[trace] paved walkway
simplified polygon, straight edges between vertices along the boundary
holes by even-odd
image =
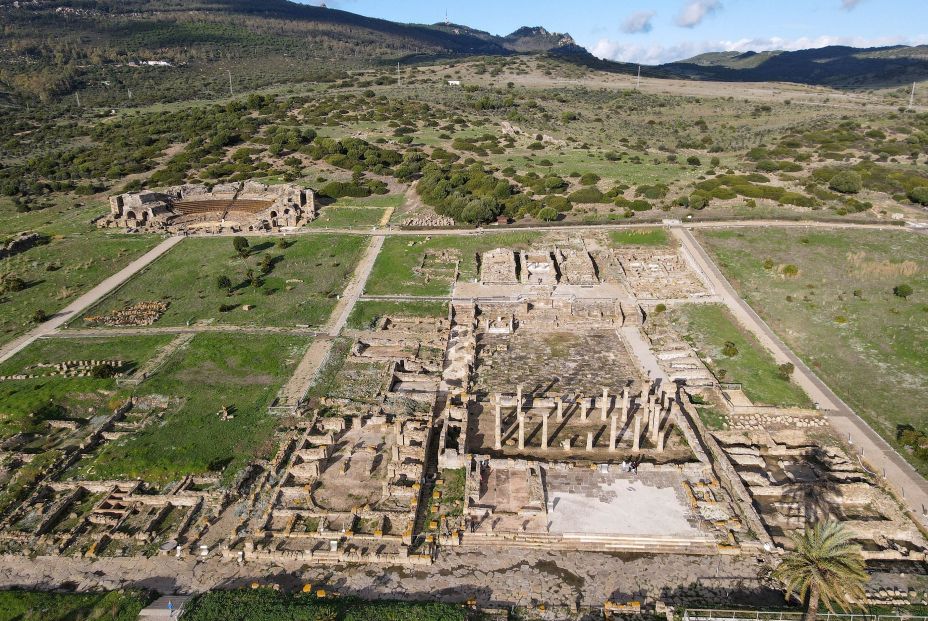
[[[885,478],[890,487],[903,499],[917,519],[928,526],[928,482],[900,455],[827,386],[796,354],[789,349],[760,317],[737,293],[690,231],[682,227],[672,227],[672,232],[691,253],[701,269],[712,282],[716,292],[742,326],[754,334],[773,355],[778,363],[791,362],[795,368],[793,379],[825,412],[832,426],[841,437],[857,448],[860,457]]]
[[[5,362],[39,338],[50,335],[58,330],[63,325],[89,308],[101,299],[123,284],[138,272],[150,264],[178,243],[184,239],[183,237],[169,237],[145,254],[132,262],[120,271],[107,278],[60,311],[47,321],[41,324],[26,334],[0,347],[0,363]]]

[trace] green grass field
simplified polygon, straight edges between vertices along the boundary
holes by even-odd
[[[117,390],[115,379],[98,379],[90,377],[49,377],[24,380],[9,380],[0,382],[0,401],[3,405],[0,415],[0,437],[6,437],[19,432],[44,430],[42,423],[47,418],[89,419],[93,416],[109,414],[128,394],[125,390]],[[129,338],[43,339],[36,342],[0,366],[0,375],[27,373],[42,374],[48,370],[29,370],[33,364],[52,364],[72,360],[102,359],[123,361],[134,367],[144,363],[172,339],[169,335],[147,335]]]
[[[907,232],[865,230],[830,231],[768,228],[703,232],[699,237],[740,293],[789,346],[850,406],[891,443],[895,443],[896,425],[910,424],[922,431],[928,430],[921,405],[928,401],[928,249],[924,236]],[[893,287],[908,283],[915,291],[906,299],[893,295]],[[795,276],[784,275],[790,265],[798,270]],[[914,462],[926,474],[928,465]]]
[[[702,305],[692,304],[674,310],[675,320],[683,333],[696,349],[700,357],[710,368],[720,381],[741,383],[745,393],[756,405],[794,406],[810,407],[812,403],[799,386],[778,376],[777,364],[772,356],[755,338],[740,327],[725,307],[718,305]],[[737,354],[730,356],[722,353],[727,343],[734,344]]]
[[[0,343],[10,340],[32,328],[32,316],[39,308],[50,315],[63,308],[97,284],[155,246],[159,240],[156,236],[115,234],[93,230],[62,237],[53,237],[48,245],[38,246],[9,258],[0,260],[0,276],[13,275],[26,282],[25,289],[0,294]]]
[[[448,316],[448,304],[443,302],[407,302],[373,301],[367,300],[357,302],[349,316],[347,325],[349,328],[362,330],[370,327],[380,318],[384,316],[432,317],[442,318]]]
[[[533,232],[519,232],[488,235],[456,236],[400,236],[387,238],[373,268],[365,293],[371,295],[386,295],[395,294],[428,296],[450,294],[454,276],[455,256],[460,260],[460,278],[463,282],[477,277],[476,254],[499,247],[505,247],[515,250],[526,248],[541,235]]]
[[[111,296],[95,306],[85,315],[99,315],[140,301],[163,300],[171,304],[156,326],[175,326],[202,321],[232,325],[319,326],[327,320],[367,243],[364,237],[348,235],[312,235],[289,241],[287,248],[281,248],[275,238],[250,238],[251,254],[244,260],[234,253],[231,238],[188,239],[171,250]],[[270,275],[261,277],[257,287],[247,281],[247,273],[260,274],[260,263],[267,257],[275,263]],[[233,285],[231,294],[218,287],[219,276],[227,276]],[[234,308],[224,312],[219,311],[223,304]],[[78,320],[71,325],[83,327],[85,322]],[[254,307],[246,311],[244,306]]]
[[[308,228],[370,228],[379,224],[387,209],[374,207],[342,207],[333,205],[323,209],[319,218],[309,223]]]
[[[308,339],[278,335],[257,337],[252,335],[199,334],[187,348],[175,353],[165,366],[137,388],[138,395],[165,395],[181,398],[180,404],[170,407],[162,420],[124,438],[107,444],[96,454],[79,463],[72,475],[95,479],[130,479],[139,478],[156,483],[165,483],[189,474],[222,473],[227,479],[248,462],[273,455],[275,448],[272,438],[275,421],[267,412],[267,408],[308,345]],[[225,405],[235,419],[223,422],[217,414]]]
[[[138,618],[139,612],[153,599],[149,594],[135,591],[117,591],[106,593],[53,593],[22,591],[0,591],[0,621],[134,621]]]
[[[664,246],[669,245],[670,241],[666,230],[662,228],[637,228],[633,229],[609,231],[609,240],[614,247],[618,247],[630,245],[643,246]]]

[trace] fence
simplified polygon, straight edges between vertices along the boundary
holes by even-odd
[[[743,610],[705,609],[686,609],[683,615],[683,621],[802,621],[804,615],[800,612]],[[928,621],[928,617],[912,615],[881,615],[830,613],[820,613],[817,618],[821,621]]]

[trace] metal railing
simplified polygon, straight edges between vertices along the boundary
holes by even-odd
[[[739,610],[713,609],[685,609],[683,616],[683,621],[802,621],[804,615],[800,612],[777,611]],[[817,618],[822,621],[928,621],[928,617],[924,616],[899,614],[885,615],[878,615],[843,613],[820,613]]]

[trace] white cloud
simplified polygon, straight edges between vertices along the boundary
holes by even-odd
[[[862,0],[841,0],[842,7],[841,8],[847,11],[852,10],[858,6]]]
[[[914,37],[894,36],[875,38],[832,36],[802,37],[795,39],[785,39],[780,37],[760,38],[748,38],[736,40],[709,40],[684,42],[673,45],[651,44],[631,44],[606,38],[601,39],[589,50],[593,55],[608,60],[655,65],[687,59],[702,53],[724,51],[733,51],[740,52],[774,50],[792,51],[819,48],[835,45],[842,45],[862,48],[897,45],[919,45],[928,44],[928,34]]]
[[[722,5],[720,0],[689,0],[676,18],[676,24],[681,27],[689,28],[693,28],[698,25],[708,16],[720,10]]]
[[[652,20],[656,13],[653,11],[640,11],[629,16],[624,22],[621,27],[622,31],[628,34],[645,33],[652,31]]]

